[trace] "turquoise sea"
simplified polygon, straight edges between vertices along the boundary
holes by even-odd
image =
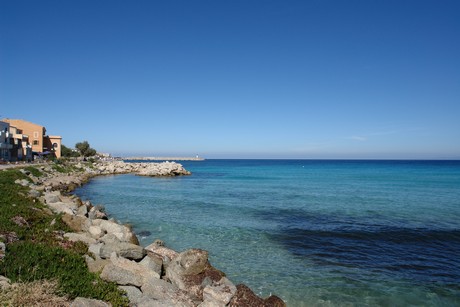
[[[285,300],[288,306],[460,306],[460,161],[256,160],[208,160],[200,162],[183,162],[184,167],[192,172],[191,176],[168,178],[155,178],[126,175],[98,177],[75,192],[83,199],[89,199],[95,204],[103,204],[110,215],[121,222],[132,224],[144,246],[159,238],[165,241],[166,245],[179,251],[194,247],[209,250],[211,264],[226,273],[234,283],[245,283],[261,296],[276,294]]]

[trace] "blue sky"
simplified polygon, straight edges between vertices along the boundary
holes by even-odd
[[[198,155],[214,158],[460,158],[460,1],[331,1],[327,0],[297,1],[218,1],[0,1],[0,117],[25,119],[46,126],[48,133],[62,135],[64,145],[71,147],[85,139],[97,150],[121,155]]]

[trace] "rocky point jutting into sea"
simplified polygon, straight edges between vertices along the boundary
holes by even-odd
[[[84,257],[91,272],[99,272],[102,279],[114,282],[127,293],[131,306],[285,306],[284,302],[276,296],[263,299],[257,296],[253,291],[243,284],[235,285],[220,271],[209,263],[207,251],[199,249],[189,249],[179,253],[171,249],[159,238],[144,248],[140,246],[136,235],[129,226],[123,225],[108,217],[106,213],[98,206],[94,206],[90,201],[83,201],[75,195],[68,194],[75,188],[87,182],[94,176],[132,173],[143,176],[170,176],[191,175],[179,164],[174,162],[152,163],[127,163],[119,161],[105,161],[92,164],[79,162],[73,166],[81,171],[68,174],[63,174],[46,165],[38,166],[45,176],[36,177],[30,172],[22,170],[32,181],[18,180],[18,184],[30,187],[30,196],[38,199],[44,203],[55,213],[62,213],[62,220],[74,231],[63,234],[68,240],[84,242],[88,247],[88,254]]]

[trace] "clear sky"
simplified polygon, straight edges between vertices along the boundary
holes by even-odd
[[[197,155],[214,158],[460,158],[460,1],[348,0],[295,0],[125,1],[60,1],[20,1],[0,0],[0,117],[24,119],[45,126],[49,135],[62,135],[65,146],[72,147],[79,141],[86,140],[99,151],[122,155]]]

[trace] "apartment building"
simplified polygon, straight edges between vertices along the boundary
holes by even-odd
[[[27,135],[23,134],[21,130],[16,127],[9,124],[8,122],[0,121],[0,160],[5,161],[32,161],[33,157],[32,152],[32,148],[29,143]]]
[[[9,124],[10,128],[15,126],[16,130],[18,139],[19,135],[26,136],[31,147],[33,154],[39,155],[54,154],[57,158],[61,158],[61,150],[62,138],[59,136],[50,136],[46,135],[46,128],[43,126],[23,120],[19,119],[3,119],[2,121]]]
[[[9,129],[10,131],[10,126],[8,123],[0,121],[0,161],[11,161],[11,152],[13,147],[11,133],[10,135]]]

